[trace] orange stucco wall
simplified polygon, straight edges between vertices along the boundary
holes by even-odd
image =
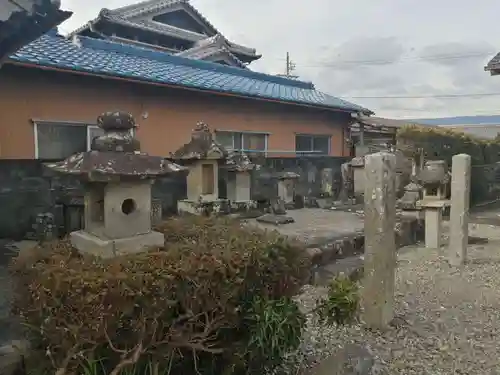
[[[92,125],[100,113],[111,110],[121,110],[131,112],[139,123],[138,136],[143,150],[152,154],[165,156],[190,140],[191,131],[197,121],[204,121],[213,130],[260,131],[269,133],[268,148],[273,157],[273,151],[295,151],[295,133],[331,135],[331,155],[338,156],[347,155],[349,151],[344,144],[344,130],[349,120],[348,114],[275,103],[244,99],[165,87],[159,87],[87,76],[82,76],[7,65],[0,70],[0,158],[33,158],[35,154],[33,124],[32,119],[51,121],[86,122]]]

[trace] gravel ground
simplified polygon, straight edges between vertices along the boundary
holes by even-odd
[[[323,373],[314,369],[316,365],[347,345],[352,344],[366,349],[374,359],[374,364],[369,374],[489,374],[500,374],[500,253],[500,241],[497,234],[487,245],[470,245],[469,250],[469,263],[459,270],[449,267],[441,251],[412,247],[403,250],[398,256],[396,303],[396,316],[393,327],[383,332],[368,331],[361,325],[345,327],[324,327],[317,323],[312,313],[308,313],[308,326],[299,352],[292,355],[285,372],[292,374]],[[302,308],[307,312],[313,308],[317,299],[324,295],[325,288],[307,286],[298,298]],[[476,224],[472,231],[476,236],[492,231],[491,226],[485,226],[484,231]]]

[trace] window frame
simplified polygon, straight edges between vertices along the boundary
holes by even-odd
[[[215,138],[217,141],[217,133],[230,133],[232,136],[232,146],[230,150],[234,151],[238,151],[248,153],[258,153],[263,154],[267,156],[269,151],[268,150],[269,138],[270,134],[269,132],[253,131],[241,131],[233,130],[219,129],[215,129]],[[245,134],[248,135],[260,135],[264,136],[264,150],[248,150],[242,147],[244,143],[243,139]],[[241,148],[235,148],[235,137],[237,134],[240,138]]]
[[[319,134],[299,133],[295,133],[295,154],[307,155],[307,154],[311,155],[324,156],[330,156],[332,151],[332,143],[331,143],[333,135],[329,134]],[[317,152],[314,149],[314,138],[328,138],[328,149],[326,154],[321,151]],[[309,144],[310,142],[310,149],[306,151],[301,151],[297,150],[297,137],[309,137],[310,139]]]
[[[91,147],[92,139],[90,139],[90,133],[92,129],[98,129],[99,127],[97,124],[77,121],[62,121],[58,120],[54,121],[48,120],[32,119],[33,126],[34,142],[34,153],[35,159],[40,159],[38,128],[40,126],[57,126],[80,127],[86,127],[86,143],[87,147],[86,151],[90,151]],[[134,137],[136,135],[135,128],[131,128],[131,132]],[[69,157],[70,155],[66,156]]]

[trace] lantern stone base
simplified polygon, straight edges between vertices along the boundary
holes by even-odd
[[[103,239],[84,231],[77,231],[70,233],[70,239],[73,246],[82,253],[89,254],[103,258],[109,258],[121,255],[142,252],[145,248],[152,247],[163,247],[165,242],[164,235],[159,232],[152,231],[148,233],[126,238],[116,239]]]
[[[249,210],[257,208],[257,204],[255,201],[251,200],[241,200],[237,201],[230,201],[230,205],[232,213],[233,212],[242,212],[249,211]]]
[[[223,199],[212,200],[208,201],[201,201],[189,200],[178,200],[177,205],[179,215],[188,214],[196,215],[213,214],[217,214],[226,210],[228,205],[228,201]]]

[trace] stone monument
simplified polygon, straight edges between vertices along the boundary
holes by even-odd
[[[243,209],[247,210],[256,206],[255,202],[251,198],[251,172],[259,167],[259,166],[251,162],[247,155],[242,152],[233,152],[228,155],[224,168],[228,171],[227,182],[227,197],[232,209],[239,210]]]
[[[355,194],[354,187],[354,180],[352,164],[350,162],[341,164],[342,186],[338,198],[339,201],[344,204],[348,204],[352,205],[356,204],[356,200],[354,194]]]
[[[396,209],[396,157],[393,153],[381,152],[375,154],[367,155],[365,160],[366,182],[364,195],[365,209],[364,229],[365,237],[364,273],[362,295],[364,321],[371,328],[386,328],[394,317],[394,311],[395,273],[397,260],[395,239]]]
[[[291,209],[295,208],[295,188],[296,182],[300,177],[300,175],[294,172],[279,172],[274,176],[277,180],[278,198],[283,201],[286,208]]]
[[[226,149],[215,141],[212,133],[208,126],[202,122],[198,122],[196,126],[193,130],[190,142],[182,146],[178,150],[171,154],[171,159],[189,168],[189,173],[187,177],[187,198],[182,200],[178,201],[178,210],[180,214],[187,213],[192,214],[215,213],[220,212],[222,208],[228,202],[219,198],[218,179],[219,181],[219,162],[227,160],[228,154]]]
[[[164,245],[164,235],[151,229],[151,186],[154,178],[173,173],[180,172],[183,168],[160,157],[151,156],[140,152],[140,144],[130,132],[135,126],[135,122],[131,114],[120,112],[107,112],[98,117],[97,124],[105,133],[93,140],[90,151],[76,154],[60,162],[46,165],[55,172],[77,176],[82,179],[86,187],[84,202],[84,229],[70,233],[71,244],[79,251],[107,258],[121,254],[141,251],[146,247]]]
[[[353,188],[355,196],[363,196],[365,187],[365,173],[364,169],[365,165],[365,160],[364,156],[357,156],[352,159],[350,163],[351,163],[353,182]]]
[[[461,266],[466,262],[467,258],[468,234],[469,213],[470,203],[471,171],[471,156],[466,154],[460,154],[453,156],[452,161],[451,201],[450,224],[450,239],[448,249],[448,257],[449,263],[453,266]]]

